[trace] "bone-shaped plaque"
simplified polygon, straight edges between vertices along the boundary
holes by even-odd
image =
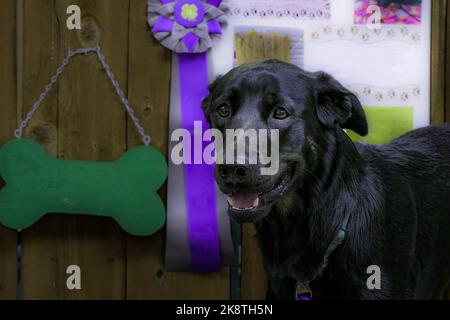
[[[126,231],[131,234],[141,236],[151,235],[160,229],[165,222],[165,207],[157,192],[167,177],[167,165],[164,156],[154,148],[141,146],[131,149],[115,162],[97,162],[70,160],[58,160],[50,157],[42,146],[31,140],[21,139],[8,142],[0,151],[0,174],[6,184],[0,191],[0,223],[12,229],[24,229],[32,225],[47,213],[81,214],[111,217]]]

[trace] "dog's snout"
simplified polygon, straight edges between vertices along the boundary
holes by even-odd
[[[229,179],[234,178],[241,179],[246,178],[249,172],[249,168],[247,166],[241,165],[220,165],[218,168],[219,173],[222,179],[229,180]]]

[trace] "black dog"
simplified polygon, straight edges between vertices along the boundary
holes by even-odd
[[[216,165],[216,178],[221,190],[229,196],[229,214],[234,220],[254,222],[257,228],[270,284],[269,297],[279,299],[295,299],[299,285],[306,292],[311,288],[315,299],[441,299],[450,280],[450,125],[430,127],[413,131],[383,146],[353,143],[342,129],[350,129],[361,135],[367,134],[368,128],[364,112],[357,98],[329,75],[324,73],[308,73],[292,65],[274,60],[240,66],[217,80],[210,88],[211,95],[204,101],[204,112],[213,127],[223,131],[236,128],[279,129],[280,166],[277,175],[265,176],[260,174],[260,165]],[[368,288],[368,266],[378,266],[381,271],[381,289]],[[347,229],[342,244],[334,241],[340,229]]]

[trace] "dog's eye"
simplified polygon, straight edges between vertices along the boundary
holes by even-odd
[[[274,114],[274,118],[278,120],[282,120],[288,118],[289,116],[289,114],[287,110],[281,107],[279,107],[275,110]]]
[[[216,110],[220,117],[225,118],[229,117],[230,114],[230,110],[227,104],[220,104],[222,105],[218,106]]]

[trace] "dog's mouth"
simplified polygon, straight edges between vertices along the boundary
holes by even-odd
[[[243,190],[233,192],[227,195],[227,199],[230,213],[232,217],[239,216],[239,220],[253,220],[257,217],[252,217],[252,213],[257,213],[263,211],[262,209],[271,205],[274,201],[285,193],[292,179],[293,175],[292,169],[287,171],[271,189],[263,192],[254,192]]]
[[[250,210],[254,209],[258,207],[260,202],[260,196],[261,194],[254,193],[240,192],[236,192],[229,195],[227,196],[227,200],[229,205],[232,209],[239,210]]]

